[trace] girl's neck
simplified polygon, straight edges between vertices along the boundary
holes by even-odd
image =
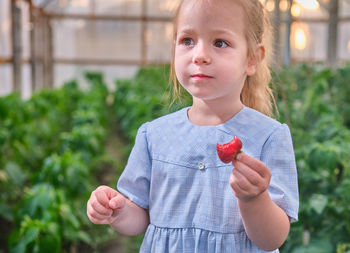
[[[199,100],[194,99],[192,107],[188,111],[188,117],[191,122],[196,125],[201,126],[213,126],[221,124],[229,120],[235,115],[243,108],[243,104],[239,101],[223,106],[212,101],[208,102],[207,101]]]

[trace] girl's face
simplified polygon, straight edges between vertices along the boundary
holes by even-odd
[[[243,8],[232,0],[208,1],[197,1],[185,1],[180,10],[177,21],[177,32],[174,63],[176,75],[182,86],[195,98],[203,100],[215,100],[223,102],[236,102],[240,100],[240,94],[244,84],[247,75],[252,75],[255,71],[253,64],[251,64],[247,56],[248,49],[247,41],[245,35],[245,22]]]

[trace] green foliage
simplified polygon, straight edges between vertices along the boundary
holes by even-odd
[[[350,158],[349,154],[350,146],[350,102],[349,98],[350,90],[349,82],[350,78],[350,64],[334,71],[326,68],[321,65],[296,65],[273,73],[273,86],[277,88],[277,103],[279,111],[278,120],[287,123],[290,127],[292,134],[298,170],[300,199],[299,221],[292,224],[291,231],[287,240],[280,251],[285,252],[300,253],[313,252],[348,252],[350,240],[350,180]],[[137,129],[141,124],[190,104],[191,99],[187,96],[182,104],[178,102],[169,107],[170,96],[169,92],[167,75],[169,71],[168,67],[152,67],[141,69],[133,80],[118,80],[115,95],[115,101],[116,115],[120,122],[123,132],[133,142]],[[137,239],[134,245],[140,245]]]
[[[142,68],[133,80],[118,80],[114,94],[109,94],[101,74],[97,73],[90,73],[86,75],[91,85],[86,92],[81,91],[76,82],[68,83],[58,90],[41,91],[27,101],[23,101],[17,93],[0,98],[0,218],[12,224],[14,229],[8,239],[9,252],[62,252],[74,245],[84,242],[94,248],[114,233],[111,229],[92,226],[86,216],[86,201],[91,191],[96,163],[103,160],[104,142],[108,134],[109,114],[108,105],[113,103],[115,117],[119,120],[121,129],[130,142],[134,140],[138,127],[143,123],[191,104],[191,98],[184,92],[184,100],[172,102],[171,90],[168,84],[169,66]],[[298,171],[300,199],[299,221],[292,224],[290,235],[280,251],[293,253],[320,252],[350,253],[350,164],[350,101],[348,97],[350,93],[350,65],[334,70],[327,69],[319,65],[297,65],[273,73],[273,84],[277,89],[278,120],[287,123],[290,127],[293,139]],[[131,252],[136,252],[142,240],[142,235],[126,240],[128,244],[127,249]]]
[[[56,188],[65,189],[66,195],[74,199],[78,196],[83,195],[87,193],[89,188],[88,181],[85,179],[89,177],[88,171],[80,153],[74,153],[70,150],[66,150],[62,155],[54,154],[46,158],[44,162],[43,167],[39,175],[39,181],[44,182],[50,182],[50,184]]]
[[[343,246],[350,242],[350,209],[348,204],[350,199],[350,158],[349,154],[350,146],[350,115],[349,111],[350,101],[348,97],[350,90],[348,85],[350,74],[350,66],[345,66],[334,71],[321,66],[299,65],[274,73],[274,82],[278,88],[278,105],[280,113],[280,120],[289,124],[292,133],[299,176],[300,207],[299,222],[293,224],[289,237],[281,252],[336,252],[342,252]],[[302,238],[305,233],[309,233],[310,239],[303,242]]]
[[[135,78],[130,80],[118,80],[116,84],[115,99],[116,116],[120,123],[120,126],[125,135],[132,141],[135,137],[138,129],[141,124],[145,122],[177,110],[182,107],[190,104],[191,98],[187,93],[183,92],[184,98],[171,103],[172,99],[171,90],[169,87],[169,76],[170,70],[169,66],[163,66],[161,67],[150,67],[140,69]]]
[[[47,252],[53,252],[57,253],[60,252],[61,244],[61,238],[60,238],[57,224],[50,221],[36,220],[31,219],[29,216],[25,216],[21,223],[21,229],[12,234],[9,241],[11,246],[10,253],[15,253],[38,252],[42,253]],[[22,240],[18,240],[19,237]]]
[[[35,94],[27,101],[22,101],[17,94],[12,94],[6,97],[0,98],[0,148],[1,152],[0,161],[0,219],[5,219],[13,224],[14,229],[8,239],[9,252],[62,252],[74,245],[84,242],[94,248],[96,244],[104,235],[99,236],[93,233],[89,234],[85,231],[91,231],[92,224],[88,220],[86,216],[86,201],[93,188],[92,184],[95,180],[95,175],[91,174],[92,167],[103,153],[109,120],[106,100],[109,93],[102,79],[102,75],[97,73],[90,73],[86,76],[91,85],[86,92],[80,90],[76,82],[67,83],[59,90],[44,90]]]

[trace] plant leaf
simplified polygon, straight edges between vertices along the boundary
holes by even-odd
[[[319,194],[313,194],[311,197],[310,204],[311,208],[315,210],[317,214],[321,214],[326,206],[328,201],[328,199],[325,195]]]

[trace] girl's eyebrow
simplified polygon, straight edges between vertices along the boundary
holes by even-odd
[[[216,29],[209,32],[216,35],[228,35],[236,37],[238,35],[235,32],[229,29]]]
[[[208,32],[211,34],[214,35],[227,35],[235,37],[237,37],[237,34],[229,29],[224,29],[220,28],[218,29],[214,29]],[[179,30],[178,33],[181,34],[196,34],[195,30],[189,27],[185,27],[185,28]]]
[[[195,33],[194,29],[189,28],[185,28],[183,29],[179,29],[178,33],[189,34],[194,34]]]

